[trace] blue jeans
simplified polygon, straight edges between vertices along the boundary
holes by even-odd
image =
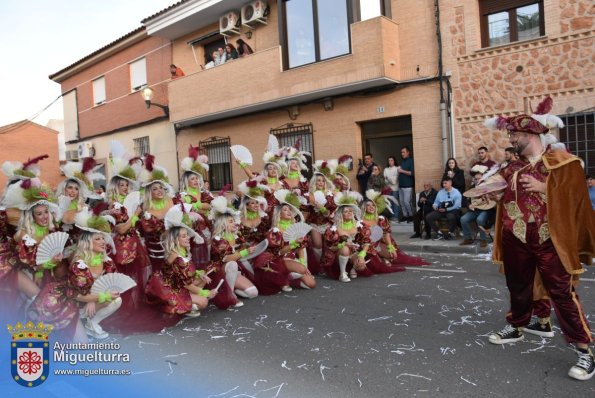
[[[490,210],[487,211],[483,210],[477,210],[473,211],[469,211],[462,216],[460,220],[463,231],[464,239],[468,239],[471,240],[473,232],[471,227],[473,222],[477,223],[478,226],[482,226],[484,228],[489,228],[492,222],[491,217],[492,211]],[[480,227],[479,230],[480,240],[485,241],[488,239],[484,231]]]
[[[403,217],[412,217],[414,213],[411,203],[412,192],[413,188],[412,187],[406,188],[399,188],[400,204],[402,208]]]
[[[400,219],[401,211],[400,205],[398,204],[399,196],[399,191],[391,191],[391,196],[394,198],[396,202],[391,201],[391,207],[393,211],[392,219],[393,218],[398,220]]]

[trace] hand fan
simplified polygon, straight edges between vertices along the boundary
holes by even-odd
[[[377,225],[375,225],[370,228],[371,231],[370,240],[374,243],[378,242],[383,237],[384,233],[382,229],[382,228]]]
[[[130,277],[124,274],[120,273],[108,273],[101,276],[95,280],[91,289],[91,294],[97,294],[107,292],[116,292],[121,293],[125,292],[130,289],[136,287],[136,282]]]
[[[265,239],[255,246],[255,251],[247,256],[242,259],[244,260],[249,260],[256,257],[261,254],[267,249],[268,245],[268,241],[269,240]]]
[[[320,191],[316,191],[314,194],[314,199],[315,203],[323,206],[326,205],[327,202],[326,197],[324,193]]]
[[[252,155],[249,150],[245,146],[239,145],[231,145],[230,149],[235,159],[248,165],[252,165],[253,164],[253,160]]]
[[[126,196],[126,197],[123,204],[127,211],[128,217],[131,218],[134,214],[140,204],[140,192],[138,191],[134,191],[130,193]]]
[[[36,264],[39,265],[51,260],[56,255],[63,253],[65,245],[68,239],[69,235],[64,232],[55,232],[46,236],[40,243],[37,249],[36,258]]]
[[[289,226],[283,233],[283,237],[284,241],[289,242],[295,241],[301,238],[303,238],[312,230],[312,226],[302,222],[298,222],[300,223],[295,223]]]

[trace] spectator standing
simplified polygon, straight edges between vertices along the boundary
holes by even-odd
[[[170,67],[171,78],[172,80],[180,77],[185,76],[185,75],[181,68],[177,67],[175,64],[171,64]]]
[[[226,58],[229,62],[229,60],[237,59],[238,57],[238,53],[235,47],[231,43],[227,43],[225,47],[226,57]]]
[[[398,181],[398,169],[395,156],[389,156],[387,160],[387,168],[386,166],[383,173],[387,183],[391,190],[391,195],[394,200],[391,201],[391,205],[393,210],[393,221],[400,221],[400,217],[401,211],[400,206],[398,202],[398,192],[399,188]]]
[[[399,190],[399,197],[404,221],[411,222],[413,221],[413,210],[411,202],[412,195],[414,184],[414,162],[411,156],[410,150],[408,146],[401,147],[402,162],[398,169],[399,174],[398,178]]]
[[[420,209],[414,214],[413,221],[415,234],[410,237],[411,239],[416,238],[422,238],[421,221],[425,220],[425,216],[429,214],[433,211],[433,206],[438,192],[434,189],[429,181],[424,182],[424,189],[421,193],[417,204]],[[431,227],[429,223],[425,222],[424,227],[425,233],[425,239],[429,239],[431,234]]]
[[[451,239],[455,237],[455,230],[459,222],[462,198],[462,194],[456,189],[452,187],[452,180],[449,176],[442,180],[442,189],[439,191],[433,204],[433,211],[426,216],[426,221],[431,227],[436,234],[436,240]],[[446,218],[448,222],[449,232],[446,236],[443,234],[439,227],[438,220],[443,218]]]
[[[365,198],[365,192],[367,188],[368,180],[372,172],[372,168],[375,164],[373,160],[372,154],[366,153],[364,156],[363,164],[360,160],[360,163],[356,177],[359,183],[360,192]]]
[[[367,183],[367,190],[372,189],[376,191],[381,192],[387,187],[387,184],[381,169],[379,165],[374,164],[372,167],[372,171]]]
[[[465,178],[463,170],[459,168],[457,161],[453,158],[449,158],[446,163],[444,173],[442,178],[449,177],[453,180],[453,187],[459,190],[462,194],[466,189]]]
[[[242,39],[238,39],[237,38],[236,43],[237,50],[239,57],[244,57],[253,53],[254,52],[250,46]]]
[[[478,165],[482,165],[485,166],[489,169],[498,164],[496,162],[490,159],[490,155],[489,155],[487,147],[483,146],[478,149],[478,156],[479,160],[471,167]]]

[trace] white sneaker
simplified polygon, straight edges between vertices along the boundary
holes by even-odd
[[[201,315],[201,312],[198,310],[193,310],[189,312],[184,314],[184,316],[189,318],[193,318],[197,317]]]
[[[352,279],[356,279],[358,277],[357,272],[354,268],[352,268],[349,273],[349,277]]]
[[[243,306],[244,305],[243,301],[239,300],[238,301],[233,307],[235,308],[239,308]]]
[[[285,292],[291,292],[293,290],[291,286],[287,285],[284,286],[280,289]]]
[[[346,275],[348,274],[344,272],[340,274],[339,279],[340,282],[349,282],[352,280]]]
[[[99,325],[90,320],[86,320],[88,321],[85,323],[85,327],[86,333],[87,335],[96,339],[101,340],[106,339],[110,335],[102,329]]]

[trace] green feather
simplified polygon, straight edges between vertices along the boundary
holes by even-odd
[[[254,197],[263,196],[263,190],[257,187],[254,187],[249,189],[248,196]]]
[[[121,176],[127,178],[131,180],[135,180],[136,179],[136,175],[132,167],[128,166],[122,170],[119,174]]]
[[[91,228],[107,233],[111,233],[111,226],[107,220],[103,218],[98,216],[94,216],[89,219],[87,223],[88,227]]]
[[[336,173],[340,173],[344,175],[347,175],[349,171],[347,167],[343,165],[338,165],[336,169]]]
[[[162,170],[153,170],[152,175],[152,179],[153,181],[158,180],[163,181],[169,183],[169,179]]]
[[[20,170],[15,170],[14,173],[16,175],[24,176],[25,177],[34,178],[35,176],[35,174],[29,170],[19,169]]]
[[[290,193],[292,194],[288,194],[285,199],[287,203],[288,203],[299,209],[301,205],[301,204],[296,194]]]

